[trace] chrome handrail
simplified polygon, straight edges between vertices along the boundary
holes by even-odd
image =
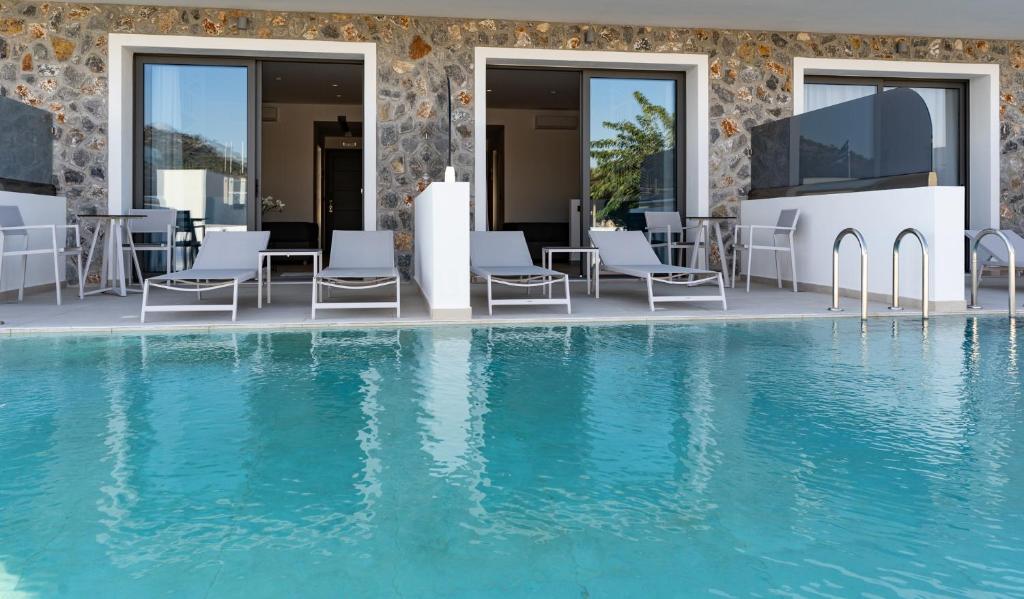
[[[867,320],[868,296],[868,256],[866,248],[866,243],[862,234],[856,228],[846,228],[836,237],[833,248],[833,266],[832,305],[829,310],[835,312],[844,311],[839,305],[839,250],[842,240],[848,235],[853,235],[859,244],[861,256],[860,261],[861,289],[861,320]]]
[[[971,309],[982,309],[978,302],[978,260],[977,251],[982,239],[990,235],[995,235],[1003,241],[1007,249],[1008,255],[1008,290],[1009,294],[1008,311],[1011,318],[1015,318],[1016,308],[1015,304],[1016,288],[1016,269],[1015,252],[1012,244],[1004,234],[997,229],[987,228],[978,233],[971,246],[971,302],[967,307]]]
[[[900,248],[903,238],[908,235],[914,235],[919,242],[922,252],[922,319],[929,319],[929,250],[927,241],[923,234],[915,228],[907,228],[900,232],[895,239],[892,257],[893,262],[892,273],[892,303],[889,310],[898,311],[904,309],[899,305],[900,275]]]

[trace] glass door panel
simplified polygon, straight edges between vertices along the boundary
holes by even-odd
[[[682,211],[679,177],[682,156],[678,146],[682,80],[674,75],[661,76],[654,74],[640,77],[621,74],[600,74],[586,73],[584,80],[584,195],[585,201],[584,214],[589,214],[591,219],[582,219],[585,231],[591,227],[609,227],[639,230],[644,228],[644,211]]]
[[[158,58],[141,59],[137,67],[137,107],[135,207],[167,207],[188,211],[191,218],[203,223],[207,229],[245,229],[255,227],[255,209],[253,203],[254,146],[252,105],[253,83],[252,65],[244,62],[182,64]]]

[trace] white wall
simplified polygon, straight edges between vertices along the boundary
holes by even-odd
[[[286,221],[316,222],[315,205],[315,180],[314,121],[335,121],[340,114],[346,116],[350,123],[360,122],[362,118],[362,107],[357,105],[291,104],[268,104],[264,107],[276,107],[278,112],[277,122],[262,122],[261,191],[262,196],[270,195],[287,203],[282,212],[271,211],[262,215],[265,222]]]
[[[892,250],[896,235],[907,227],[917,228],[925,236],[930,247],[930,298],[935,311],[964,310],[964,192],[962,187],[922,187],[918,188],[749,200],[741,202],[741,223],[746,224],[774,225],[782,209],[797,208],[801,210],[796,235],[797,279],[799,283],[831,289],[832,273],[832,249],[836,236],[847,227],[858,228],[867,243],[869,270],[869,292],[878,297],[891,296]],[[920,301],[921,259],[916,239],[908,236],[901,245],[901,298]],[[843,241],[840,251],[840,288],[859,294],[859,253],[855,239],[851,236]],[[755,277],[776,278],[771,252],[756,252],[752,270]],[[783,280],[791,280],[787,254],[780,254]],[[770,244],[770,236],[762,231],[756,241]]]
[[[512,109],[487,109],[487,125],[504,125],[504,164],[505,222],[569,222],[569,201],[581,197],[580,147],[580,130],[535,130],[534,117],[541,114],[578,115],[578,111],[547,111]]]
[[[62,225],[67,223],[66,198],[60,197],[0,191],[0,205],[19,207],[25,225]],[[25,278],[25,287],[31,287],[53,283],[54,279],[53,260],[52,255],[34,255],[28,257],[28,271]],[[5,291],[17,289],[21,284],[21,257],[14,257],[4,260],[0,284],[0,290]],[[52,239],[51,232],[47,230],[37,230],[30,233],[29,249],[40,249],[52,247]],[[24,242],[18,238],[7,238],[6,243],[9,250],[17,250],[24,249]],[[65,262],[62,257],[59,272],[61,280],[65,279]],[[64,246],[65,232],[58,230],[58,244]],[[83,244],[88,243],[91,239],[83,239]]]
[[[433,182],[414,201],[415,229],[414,277],[429,306],[432,320],[458,320],[471,318],[470,295],[470,261],[469,182],[449,183]]]

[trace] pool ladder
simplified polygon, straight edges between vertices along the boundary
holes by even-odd
[[[1009,318],[1014,319],[1016,312],[1016,267],[1015,252],[1013,246],[1004,234],[995,228],[985,228],[975,238],[971,246],[971,301],[967,308],[976,310],[983,308],[978,302],[978,249],[983,238],[993,234],[1001,239],[1006,246],[1008,257],[1008,293],[1009,299],[1008,306]]]
[[[900,275],[900,268],[899,263],[901,242],[908,235],[912,235],[917,238],[921,248],[922,255],[921,274],[921,283],[922,319],[927,320],[929,316],[929,248],[926,238],[921,232],[914,228],[907,228],[900,232],[895,239],[892,252],[892,302],[889,310],[900,311],[904,308],[899,305]]]
[[[867,320],[868,294],[868,258],[865,239],[862,234],[855,228],[845,228],[836,238],[833,246],[832,259],[833,272],[832,285],[832,304],[828,311],[839,312],[844,311],[839,305],[839,251],[841,243],[846,236],[851,235],[857,240],[860,250],[861,307],[861,320]]]
[[[868,298],[868,255],[864,236],[855,228],[846,228],[837,235],[833,247],[833,256],[832,303],[828,310],[835,312],[844,311],[839,305],[839,249],[844,238],[851,235],[857,240],[860,251],[860,290],[861,320],[867,320]],[[921,232],[913,228],[906,228],[898,234],[893,245],[892,262],[893,266],[892,277],[892,302],[890,309],[896,311],[902,310],[899,301],[900,277],[899,261],[901,244],[906,235],[912,235],[918,239],[922,252],[922,319],[929,319],[929,253],[927,240]]]

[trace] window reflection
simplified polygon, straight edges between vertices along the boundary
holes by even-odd
[[[596,225],[642,229],[642,214],[646,211],[675,211],[677,207],[676,197],[677,129],[676,80],[664,80],[620,78],[592,78],[590,82],[590,196],[596,207]]]
[[[246,66],[145,64],[143,68],[142,181],[142,207],[170,207],[190,212],[191,217],[205,219],[207,226],[245,228],[247,220],[246,207],[248,200],[248,70]]]
[[[951,186],[963,185],[961,174],[961,87],[919,87],[885,81],[886,85],[831,83],[809,83],[805,85],[805,111],[809,112],[902,87],[910,89],[918,94],[924,101],[928,108],[932,123],[933,147],[933,169],[938,179],[938,185]]]

